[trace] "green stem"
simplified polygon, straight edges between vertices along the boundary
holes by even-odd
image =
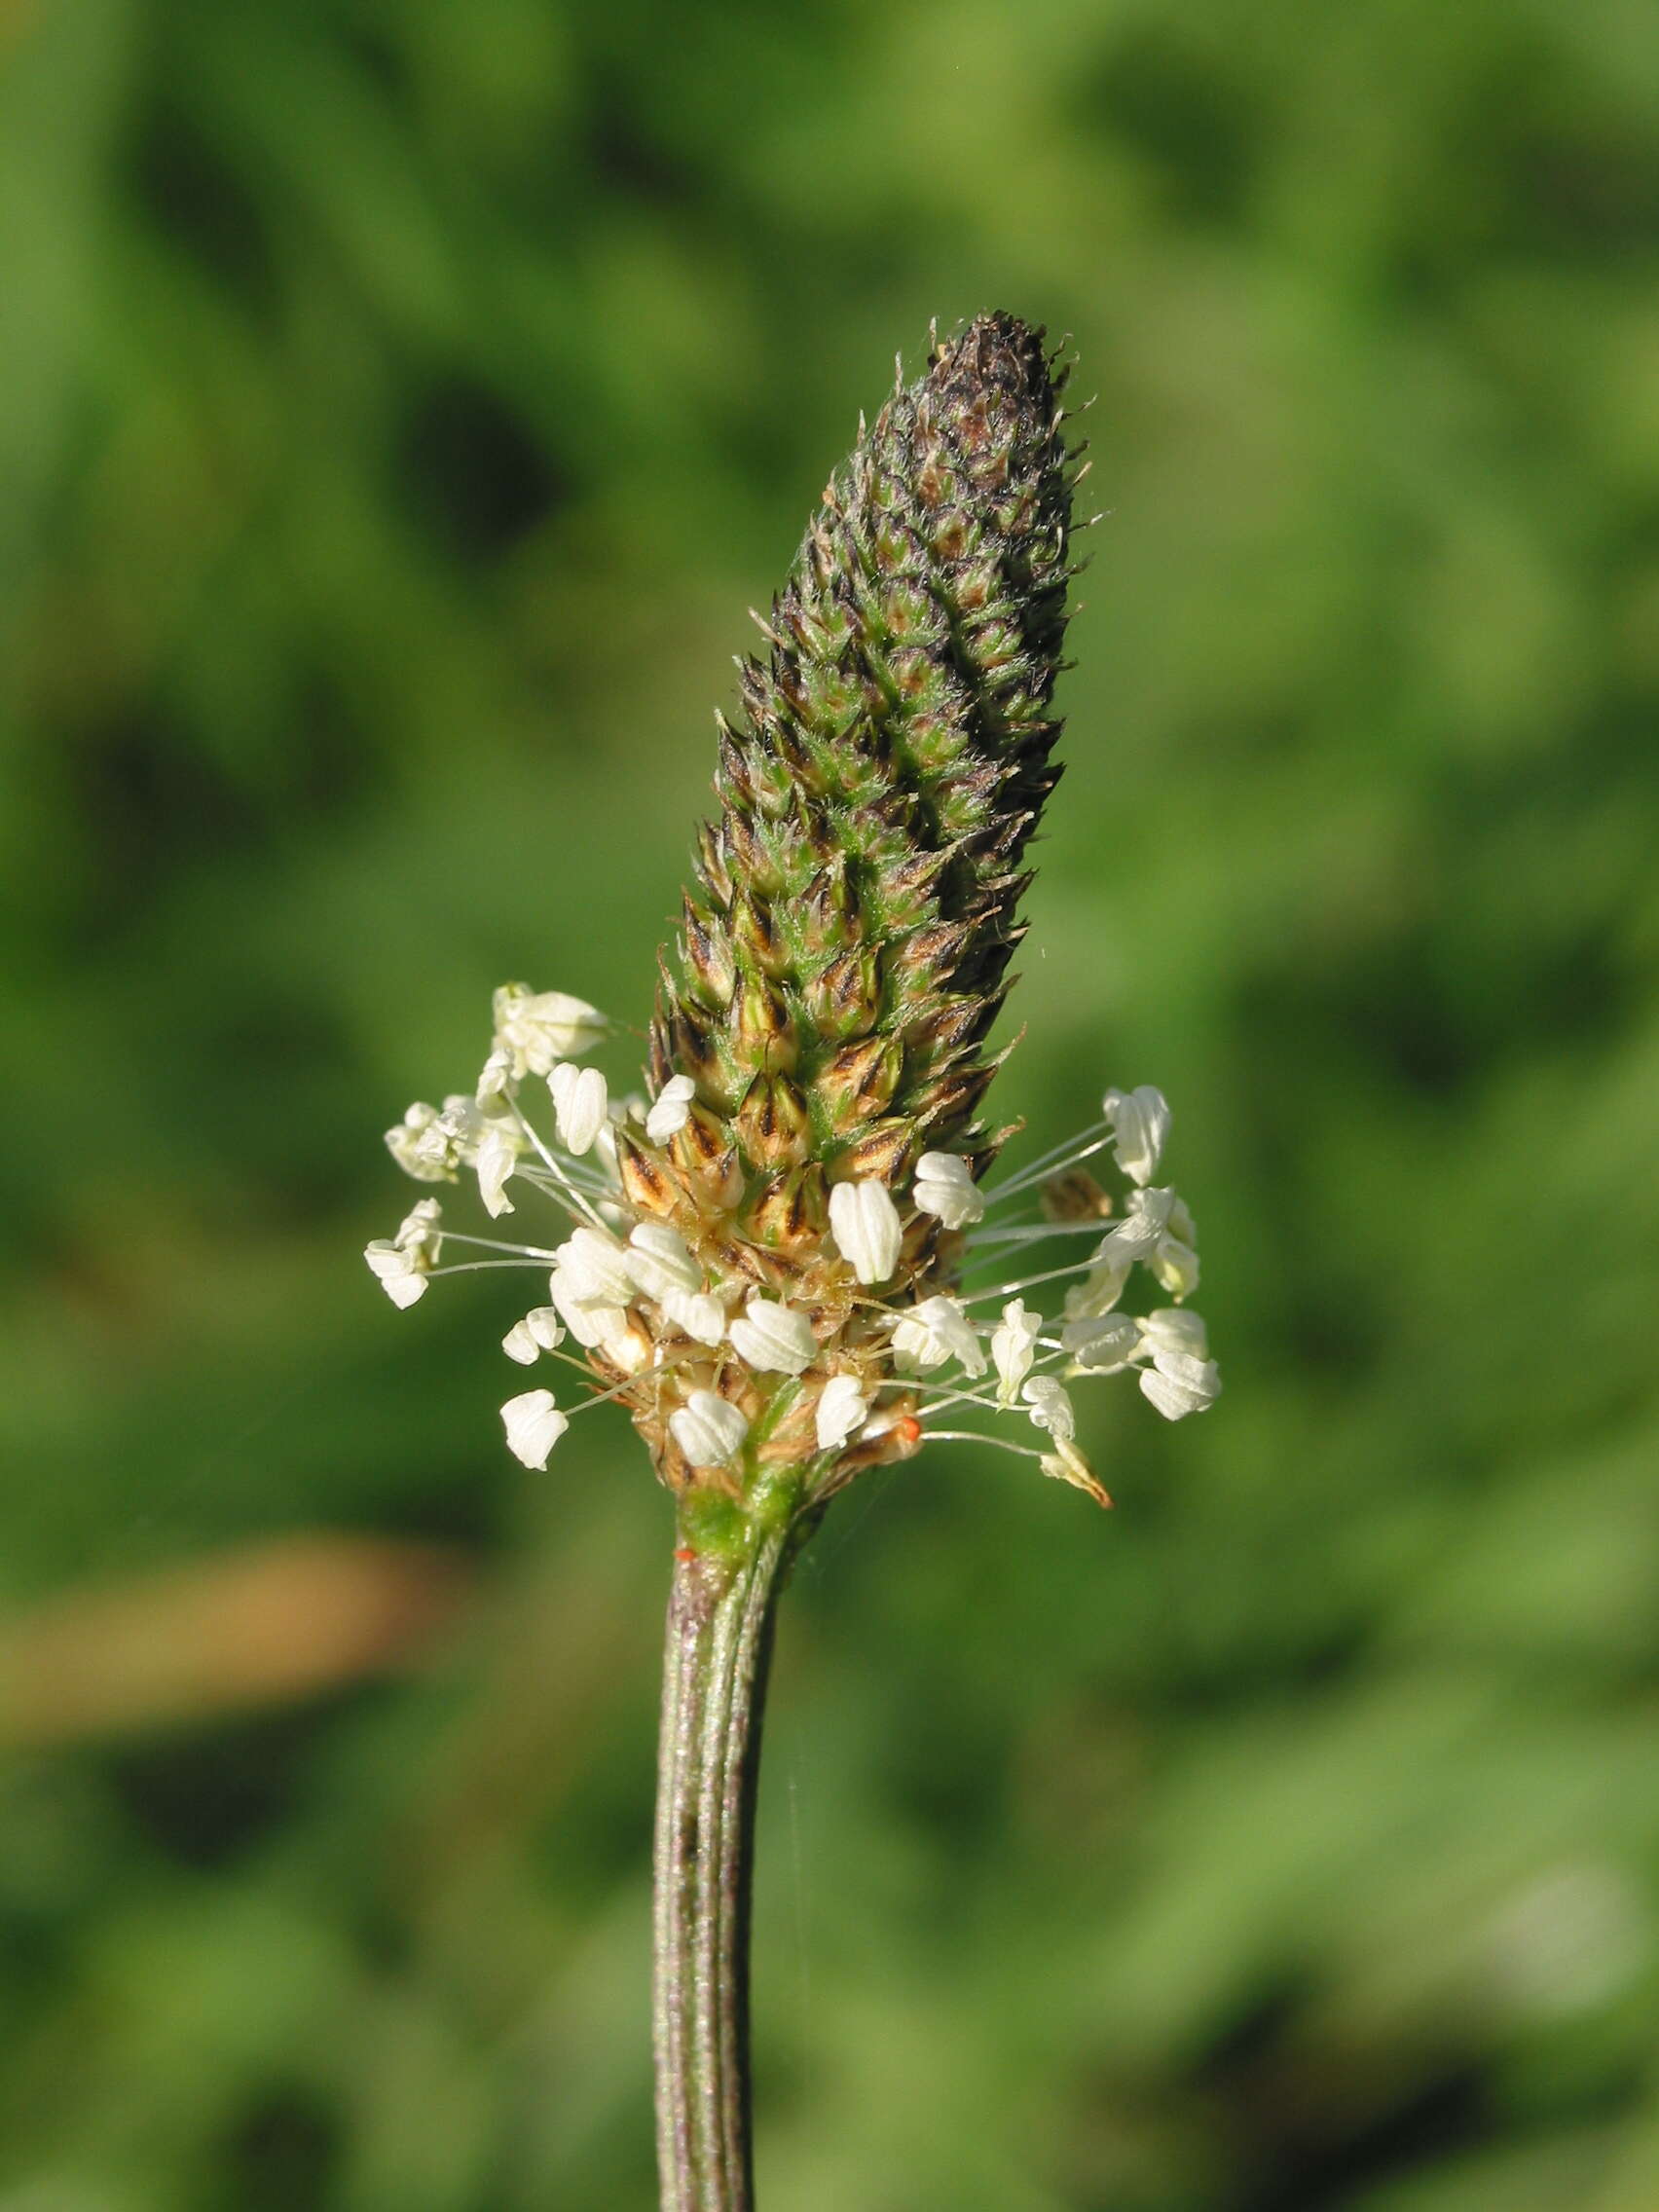
[[[682,1521],[668,1609],[656,1819],[653,2013],[659,2169],[662,2212],[752,2212],[748,2016],[748,1951],[756,1780],[775,1601],[798,1536],[788,1509],[728,1520],[716,1544]]]

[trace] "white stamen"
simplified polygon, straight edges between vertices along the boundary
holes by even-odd
[[[593,1048],[609,1026],[607,1018],[588,1003],[559,991],[534,993],[527,984],[503,984],[495,994],[494,1011],[497,1048],[509,1052],[514,1075],[521,1079],[528,1073],[546,1078],[556,1060],[575,1056]]]
[[[551,1070],[548,1080],[560,1140],[573,1156],[581,1157],[591,1149],[608,1118],[609,1101],[606,1079],[598,1069],[581,1067],[572,1061],[561,1060]]]
[[[521,1394],[505,1402],[500,1410],[509,1450],[528,1467],[544,1470],[551,1451],[570,1424],[567,1417],[557,1408],[552,1391],[540,1387]]]
[[[670,1417],[669,1429],[688,1461],[695,1467],[717,1467],[728,1463],[741,1449],[750,1425],[740,1410],[704,1388],[690,1392],[685,1404]]]
[[[889,1279],[897,1264],[902,1240],[902,1224],[887,1186],[872,1178],[839,1183],[830,1189],[829,1204],[830,1225],[837,1245],[862,1284],[872,1285]]]
[[[481,1072],[475,1091],[475,1103],[485,1116],[501,1117],[511,1113],[516,1085],[512,1073],[511,1054],[497,1049],[490,1053]]]
[[[665,1223],[641,1222],[632,1231],[622,1263],[629,1277],[644,1295],[660,1302],[672,1293],[697,1293],[704,1288],[703,1272],[681,1235]]]
[[[1002,1321],[992,1335],[991,1354],[999,1379],[998,1400],[1002,1405],[1011,1407],[1016,1402],[1020,1386],[1034,1364],[1036,1339],[1042,1326],[1042,1316],[1025,1307],[1022,1301],[1014,1300],[1005,1306]]]
[[[533,1365],[542,1352],[555,1350],[562,1342],[565,1333],[559,1321],[556,1309],[550,1306],[535,1308],[518,1321],[502,1340],[502,1347],[509,1357],[524,1365]]]
[[[1065,1294],[1064,1310],[1068,1323],[1099,1319],[1112,1312],[1122,1296],[1132,1265],[1127,1259],[1116,1259],[1092,1266],[1083,1282],[1076,1285]]]
[[[386,1132],[385,1140],[398,1165],[414,1179],[430,1182],[450,1179],[453,1170],[445,1166],[441,1159],[434,1159],[424,1139],[438,1118],[437,1109],[425,1102],[416,1102],[408,1108],[401,1123]]]
[[[549,1293],[553,1306],[576,1342],[588,1348],[597,1348],[615,1336],[627,1325],[626,1309],[616,1304],[598,1303],[578,1294],[577,1286],[564,1267],[556,1267],[549,1276]]]
[[[985,1352],[972,1324],[967,1319],[960,1303],[940,1294],[924,1300],[899,1316],[893,1335],[894,1353],[901,1369],[930,1369],[954,1356],[972,1376],[984,1374],[987,1364]]]
[[[1132,1316],[1116,1314],[1071,1318],[1060,1332],[1060,1346],[1072,1358],[1078,1368],[1095,1376],[1122,1371],[1135,1358],[1141,1347],[1141,1326]]]
[[[439,1228],[441,1209],[438,1199],[430,1198],[420,1200],[400,1224],[394,1239],[375,1239],[363,1249],[365,1260],[393,1305],[405,1310],[424,1295],[429,1275],[436,1271],[444,1235]]]
[[[1138,1261],[1151,1252],[1164,1233],[1177,1198],[1172,1187],[1135,1189],[1128,1195],[1124,1215],[1104,1236],[1095,1257],[1096,1262]]]
[[[566,1299],[591,1306],[626,1307],[633,1295],[633,1286],[622,1247],[605,1232],[581,1226],[556,1252],[557,1269],[564,1278]],[[557,1293],[553,1303],[561,1304]]]
[[[1145,1348],[1156,1364],[1169,1353],[1180,1353],[1202,1360],[1208,1356],[1207,1329],[1200,1316],[1190,1310],[1163,1309],[1149,1313],[1138,1325]]]
[[[391,1303],[400,1309],[406,1309],[424,1296],[431,1271],[419,1266],[414,1255],[389,1239],[374,1239],[364,1247],[364,1259]]]
[[[755,1297],[750,1300],[744,1314],[730,1322],[729,1339],[738,1355],[756,1371],[798,1375],[811,1363],[817,1352],[816,1340],[806,1316],[780,1304]]]
[[[836,1375],[828,1382],[820,1395],[816,1413],[816,1441],[821,1452],[836,1449],[868,1419],[869,1407],[858,1379],[850,1375]]]
[[[665,1083],[645,1117],[645,1133],[651,1143],[663,1145],[688,1122],[696,1086],[692,1078],[677,1074]]]
[[[720,1301],[712,1294],[670,1289],[659,1302],[666,1320],[698,1343],[710,1347],[719,1345],[726,1335],[726,1314]]]
[[[477,1148],[476,1168],[481,1198],[487,1212],[495,1219],[515,1209],[505,1195],[505,1184],[514,1172],[519,1155],[518,1140],[510,1126],[497,1120],[487,1124]]]
[[[1124,1172],[1137,1185],[1148,1185],[1155,1173],[1171,1124],[1171,1113],[1163,1094],[1154,1087],[1142,1086],[1127,1093],[1115,1088],[1107,1089],[1102,1102],[1103,1115],[1113,1130],[1115,1156]]]
[[[1029,1417],[1035,1425],[1048,1431],[1061,1444],[1073,1442],[1075,1435],[1075,1413],[1068,1395],[1060,1383],[1049,1378],[1036,1378],[1025,1382],[1020,1393],[1029,1408]]]
[[[1208,1408],[1220,1394],[1221,1385],[1218,1368],[1213,1360],[1199,1360],[1173,1351],[1160,1357],[1155,1367],[1141,1371],[1139,1378],[1140,1390],[1161,1414],[1172,1420]]]
[[[917,1164],[913,1198],[918,1210],[938,1218],[947,1230],[956,1231],[984,1217],[985,1199],[972,1176],[967,1161],[955,1154],[940,1152],[923,1153]]]

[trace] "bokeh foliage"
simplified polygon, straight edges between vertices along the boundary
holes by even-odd
[[[650,2202],[645,1899],[656,1635],[669,1519],[621,1422],[595,1418],[535,1479],[498,1448],[509,1293],[457,1286],[397,1317],[355,1257],[404,1207],[379,1130],[478,1062],[490,985],[520,973],[643,1019],[748,606],[779,580],[823,476],[928,325],[997,304],[1076,333],[1103,520],[1074,634],[1067,778],[1051,810],[1001,1104],[1053,1142],[1108,1080],[1168,1089],[1229,1396],[1172,1433],[1129,1394],[1093,1400],[1088,1438],[1121,1501],[1115,1521],[987,1456],[935,1454],[839,1504],[789,1601],[764,1792],[756,1992],[763,2197],[817,2212],[1650,2212],[1659,2201],[1659,1502],[1655,706],[1659,704],[1659,23],[1641,0],[1365,0],[1345,9],[1071,0],[575,10],[537,0],[33,0],[6,16],[0,81],[0,611],[6,1103],[0,1530],[0,2207],[5,2212],[525,2212]]]

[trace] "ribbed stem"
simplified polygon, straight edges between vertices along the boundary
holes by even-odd
[[[711,1553],[685,1547],[677,1552],[667,1621],[655,1840],[654,1989],[653,2012],[659,2169],[662,2212],[752,2212],[748,2015],[748,1956],[755,1794],[774,1604],[793,1539],[786,1520],[764,1528],[746,1527],[739,1540]]]

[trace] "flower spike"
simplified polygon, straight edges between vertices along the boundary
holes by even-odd
[[[1161,1174],[1172,1117],[1160,1089],[1107,1088],[1090,1129],[988,1190],[983,1182],[1003,1140],[977,1117],[998,1062],[986,1041],[1009,986],[1026,847],[1058,776],[1054,700],[1074,560],[1067,420],[1040,331],[991,313],[933,344],[922,375],[897,387],[832,480],[739,674],[735,710],[718,716],[717,815],[705,828],[649,1027],[649,1097],[622,1099],[593,1057],[619,1025],[581,995],[510,982],[495,992],[489,1056],[473,1090],[411,1108],[387,1140],[400,1166],[427,1185],[470,1175],[503,1237],[440,1238],[434,1198],[364,1254],[388,1298],[408,1307],[451,1268],[524,1265],[544,1272],[546,1290],[502,1339],[506,1356],[526,1367],[552,1353],[589,1370],[592,1396],[621,1400],[671,1489],[744,1498],[790,1466],[803,1516],[868,1466],[912,1456],[958,1407],[1003,1417],[1022,1451],[1093,1494],[1066,1385],[1126,1373],[1168,1419],[1206,1410],[1220,1388],[1201,1325],[1184,1307],[1199,1280],[1193,1217]],[[539,1466],[568,1419],[546,1392],[528,1391],[504,1410],[510,1449]],[[1046,1320],[1039,1293],[1052,1284],[1063,1312]]]

